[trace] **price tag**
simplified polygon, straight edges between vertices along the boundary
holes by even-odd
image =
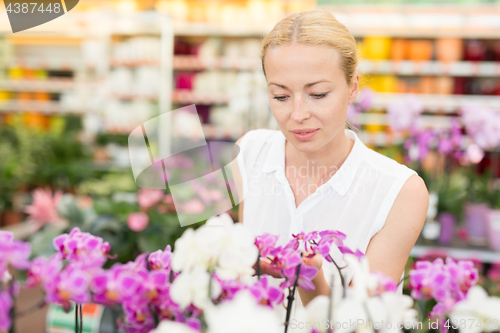
[[[490,222],[490,226],[492,231],[500,231],[500,214],[492,214]]]
[[[441,224],[436,221],[430,220],[425,222],[422,232],[422,236],[426,239],[434,240],[438,239],[441,231]]]
[[[60,306],[50,305],[47,313],[46,330],[47,333],[74,333],[75,329],[75,307],[73,306],[70,312],[66,313]],[[82,328],[84,333],[98,333],[99,331],[101,321],[104,308],[103,306],[94,304],[84,304],[82,310],[83,319],[82,322]]]

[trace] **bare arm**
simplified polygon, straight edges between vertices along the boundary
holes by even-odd
[[[371,239],[366,252],[370,267],[370,271],[380,271],[393,278],[398,283],[403,272],[411,251],[423,227],[425,220],[429,203],[428,191],[421,177],[413,175],[406,182],[397,197],[390,211],[383,228]],[[298,287],[299,295],[305,307],[315,296],[324,295],[329,296],[330,292],[330,288],[324,276],[321,267],[314,279],[313,279],[316,289],[311,291],[305,291]],[[318,262],[310,261],[308,265],[316,266],[320,265]]]
[[[429,194],[423,179],[417,175],[412,175],[406,182],[398,195],[388,216],[384,226],[371,240],[367,248],[366,253],[371,271],[379,271],[391,277],[398,283],[404,270],[411,251],[416,242],[425,222],[429,201]]]
[[[242,185],[242,180],[240,171],[236,157],[235,155],[234,158],[234,162],[236,163],[232,163],[232,172],[237,190],[238,194],[238,198],[242,198],[243,194]],[[243,222],[243,200],[240,201],[238,208],[238,222],[241,223]],[[236,143],[239,147],[242,139],[242,137],[240,137],[236,142]]]

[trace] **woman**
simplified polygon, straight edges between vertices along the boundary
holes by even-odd
[[[280,21],[263,41],[262,66],[267,82],[271,110],[280,130],[261,129],[250,131],[236,141],[241,150],[233,170],[239,195],[244,200],[239,207],[239,220],[256,235],[268,232],[280,236],[280,243],[286,243],[295,233],[332,229],[344,232],[347,236],[345,243],[352,250],[358,249],[365,253],[372,271],[378,270],[393,278],[398,283],[403,276],[405,265],[424,224],[429,202],[427,189],[422,179],[413,170],[365,146],[354,132],[346,127],[347,106],[355,101],[359,88],[359,75],[356,71],[358,60],[355,40],[346,28],[324,9],[315,10],[289,15]],[[332,268],[325,265],[326,261],[317,256],[305,262],[320,269],[314,280],[315,290],[307,291],[297,288],[304,306],[317,295],[329,295]],[[266,273],[273,274],[266,266],[267,262],[263,258],[261,265]]]

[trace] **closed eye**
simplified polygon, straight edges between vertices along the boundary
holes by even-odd
[[[277,96],[272,98],[280,101],[285,101],[283,100],[287,97],[285,96]]]
[[[325,94],[312,94],[313,97],[318,99],[321,98],[325,97],[327,94],[328,93],[323,93]]]

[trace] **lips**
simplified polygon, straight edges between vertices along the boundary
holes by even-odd
[[[306,134],[317,130],[318,129],[306,128],[304,129],[299,129],[290,131],[293,133],[300,134]]]
[[[300,141],[308,141],[312,139],[315,136],[319,129],[315,129],[306,128],[302,129],[299,129],[291,131],[296,139]]]

